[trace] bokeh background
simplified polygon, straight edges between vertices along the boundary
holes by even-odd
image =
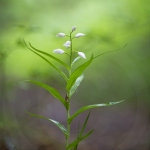
[[[65,82],[55,70],[40,58],[34,54],[23,45],[23,39],[32,43],[34,47],[52,54],[53,49],[59,48],[63,48],[63,44],[68,38],[57,38],[56,33],[63,32],[68,34],[73,25],[78,27],[75,33],[82,32],[87,36],[74,40],[74,49],[85,52],[88,60],[92,54],[97,55],[107,51],[116,50],[124,47],[122,50],[106,54],[94,60],[90,66],[84,73],[85,78],[78,90],[74,95],[71,102],[71,115],[83,106],[98,103],[102,103],[126,99],[124,102],[114,106],[92,109],[86,132],[94,128],[95,130],[89,138],[80,143],[79,150],[150,150],[150,99],[149,95],[150,85],[150,4],[149,0],[112,0],[75,0],[77,1],[69,0],[42,0],[0,0],[0,150],[60,150],[65,149],[65,138],[59,129],[50,122],[40,119],[34,118],[25,113],[25,110],[34,113],[42,115],[58,121],[66,126],[66,113],[64,108],[60,102],[52,97],[48,92],[41,88],[21,81],[31,79],[46,83],[54,87],[65,97]],[[72,137],[71,141],[76,138],[78,124],[82,125],[83,122],[88,113],[88,110],[75,119],[71,128]],[[59,56],[55,54],[55,56],[68,63],[68,57],[64,55]],[[60,65],[51,60],[56,65],[65,72],[65,69]],[[74,68],[86,61],[81,59]]]

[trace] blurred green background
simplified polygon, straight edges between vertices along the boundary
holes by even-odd
[[[43,120],[30,117],[24,110],[46,116],[59,121],[65,125],[66,119],[66,112],[62,105],[47,92],[39,87],[19,81],[31,79],[46,83],[56,88],[65,96],[65,82],[57,72],[40,58],[27,49],[23,43],[23,39],[32,43],[34,47],[52,54],[53,49],[62,48],[67,38],[57,38],[56,33],[63,32],[68,34],[73,26],[77,26],[75,33],[82,32],[87,36],[74,40],[74,49],[85,53],[88,60],[92,54],[97,55],[101,53],[122,48],[122,50],[106,54],[96,59],[84,73],[85,77],[83,82],[74,96],[71,103],[71,112],[72,114],[82,106],[97,103],[101,103],[125,99],[125,102],[111,107],[99,108],[92,111],[88,126],[87,131],[94,128],[95,132],[87,139],[80,144],[79,150],[150,150],[150,101],[149,97],[150,81],[150,71],[149,67],[150,61],[150,2],[147,0],[139,1],[141,0],[115,0],[111,1],[93,0],[94,1],[86,0],[81,1],[79,0],[57,0],[53,1],[47,0],[39,1],[41,0],[0,0],[0,97],[0,149],[17,150],[61,150],[65,148],[65,138],[59,130],[53,124]],[[85,112],[74,120],[71,128],[73,141],[77,132],[78,123],[82,124],[88,112]],[[68,63],[67,56],[62,55],[60,56],[55,54],[55,56]],[[86,61],[80,60],[75,67]],[[65,69],[52,61],[56,65],[65,72]]]

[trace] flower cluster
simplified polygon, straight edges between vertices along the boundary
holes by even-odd
[[[56,36],[62,38],[66,36],[71,38],[69,39],[71,40],[66,41],[63,45],[66,49],[70,48],[71,50],[71,52],[77,52],[79,56],[85,59],[86,59],[86,57],[84,53],[83,52],[73,51],[72,48],[71,43],[72,45],[72,40],[75,38],[79,38],[84,36],[86,35],[82,33],[78,33],[73,37],[71,37],[72,31],[73,33],[76,29],[76,26],[73,26],[69,36],[64,33],[61,32],[56,35]],[[63,50],[59,48],[52,51],[57,54],[66,54],[64,53],[69,54],[67,53]]]

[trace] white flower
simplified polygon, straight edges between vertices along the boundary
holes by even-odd
[[[55,36],[59,37],[63,37],[67,34],[61,33],[59,33]]]
[[[73,26],[72,29],[72,31],[75,31],[76,30],[76,26]]]
[[[82,33],[78,33],[74,36],[77,38],[84,36],[86,35]]]
[[[83,58],[86,59],[86,57],[84,53],[82,52],[78,52],[78,55]]]
[[[55,49],[54,51],[53,49],[53,53],[60,54],[64,54],[65,51],[61,49]]]
[[[71,41],[68,41],[64,44],[62,45],[65,46],[67,48],[69,48],[71,44]]]

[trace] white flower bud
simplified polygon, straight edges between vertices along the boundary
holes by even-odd
[[[82,33],[78,33],[74,36],[77,38],[84,36],[86,35]]]
[[[59,37],[63,37],[67,34],[61,33],[59,33],[55,36]]]
[[[69,48],[71,44],[71,41],[68,41],[64,44],[62,45],[65,46],[67,48]]]
[[[73,26],[72,29],[72,31],[75,31],[76,30],[76,26]]]
[[[84,53],[82,52],[78,52],[78,55],[83,58],[86,59],[86,57]]]
[[[61,49],[55,49],[54,51],[53,49],[53,53],[60,54],[64,54],[65,51]]]

